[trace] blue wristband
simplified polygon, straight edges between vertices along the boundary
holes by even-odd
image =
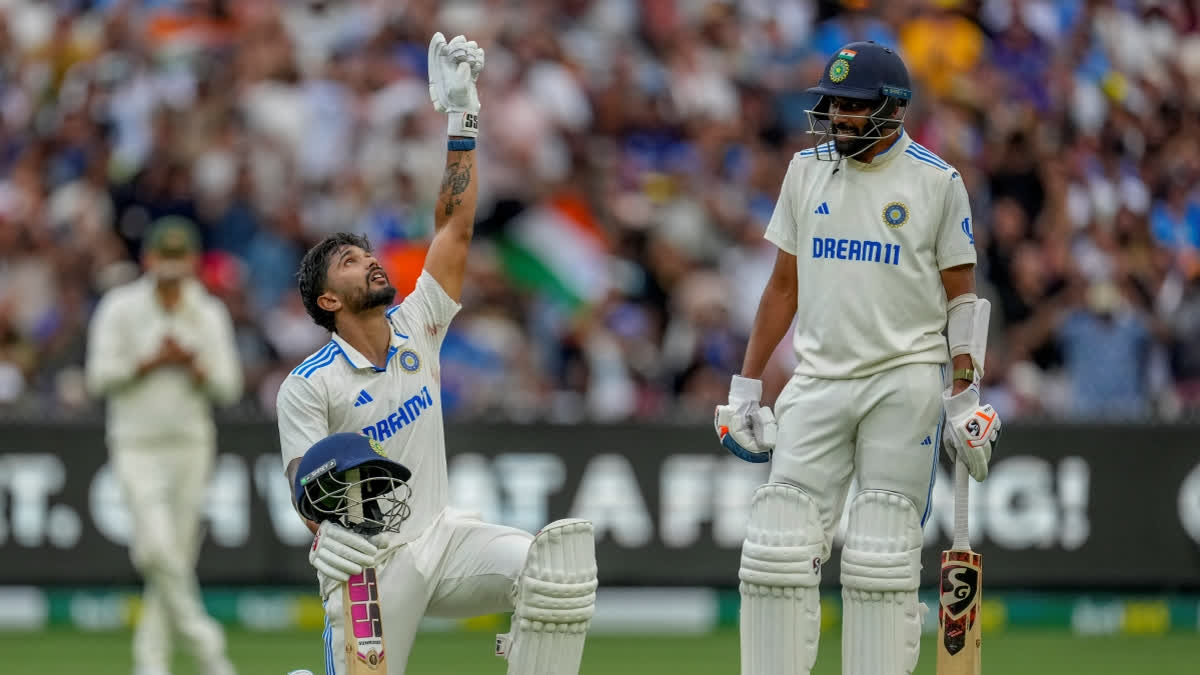
[[[467,151],[474,150],[476,146],[476,140],[473,138],[464,138],[460,139],[450,139],[448,142],[448,151]]]

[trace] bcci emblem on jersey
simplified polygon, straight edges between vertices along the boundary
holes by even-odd
[[[907,208],[903,203],[897,202],[893,202],[884,207],[883,214],[883,219],[886,225],[893,229],[899,228],[907,222],[908,218],[908,212]]]
[[[420,360],[416,352],[410,349],[407,349],[399,354],[399,361],[401,366],[406,372],[413,373],[417,372],[420,367]]]

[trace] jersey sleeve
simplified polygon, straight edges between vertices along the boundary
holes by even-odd
[[[792,198],[800,170],[797,162],[793,160],[789,165],[782,184],[779,197],[777,201],[765,234],[765,238],[787,253],[797,256],[798,246],[797,240],[798,234],[798,225],[795,220]]]
[[[291,461],[302,456],[313,444],[329,435],[328,413],[326,401],[317,384],[311,380],[297,375],[291,375],[284,380],[277,395],[276,409],[283,465],[285,470]]]
[[[952,178],[947,188],[942,219],[938,229],[936,247],[936,262],[940,270],[968,264],[975,264],[977,260],[973,230],[973,223],[969,200],[965,186],[960,176]]]
[[[446,333],[447,326],[462,306],[449,296],[433,276],[427,271],[422,271],[412,292],[399,305],[389,312],[389,318],[395,328],[403,333],[407,331],[415,331],[419,334],[411,336],[417,339],[430,342],[432,347],[439,350]]]
[[[102,397],[132,381],[137,370],[137,363],[125,346],[124,325],[118,290],[102,298],[90,322],[85,367],[85,377],[87,389],[93,396]]]
[[[215,298],[211,298],[208,306],[209,320],[209,339],[200,352],[200,358],[207,374],[206,388],[214,401],[221,405],[229,405],[238,401],[243,395],[243,372],[237,348],[232,320],[224,304]]]

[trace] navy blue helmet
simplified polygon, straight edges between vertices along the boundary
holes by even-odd
[[[410,512],[407,502],[412,493],[408,482],[412,473],[407,467],[388,458],[381,443],[362,434],[345,432],[333,434],[315,443],[302,457],[293,486],[296,504],[301,516],[313,521],[334,520],[344,527],[367,535],[385,531],[397,531]]]
[[[903,110],[898,118],[895,114],[897,109],[906,107],[912,96],[911,81],[906,67],[896,50],[871,41],[847,43],[829,59],[818,85],[806,91],[821,97],[813,109],[807,111],[810,124],[810,133],[818,135],[816,156],[820,159],[832,160],[859,154],[872,144],[895,133],[903,121]],[[855,149],[848,153],[839,148],[835,153],[835,138],[829,106],[834,98],[858,100],[869,104],[868,115],[847,115],[839,113],[839,117],[856,118],[869,120],[861,134],[849,136],[840,134],[843,145]]]

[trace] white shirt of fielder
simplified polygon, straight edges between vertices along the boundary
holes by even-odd
[[[183,280],[179,305],[168,312],[156,294],[156,281],[149,275],[106,292],[90,321],[86,376],[89,391],[108,400],[108,440],[118,444],[161,441],[165,439],[213,443],[216,432],[211,413],[213,403],[228,404],[236,401],[242,393],[242,372],[229,313],[219,299],[212,296],[194,279]],[[191,374],[182,368],[158,368],[137,378],[138,365],[156,353],[168,336],[194,355],[205,378],[199,387]]]
[[[950,360],[945,337],[947,302],[939,271],[976,262],[970,206],[960,173],[902,132],[894,144],[867,163],[844,159],[855,170],[818,160],[811,149],[797,153],[789,164],[778,201],[764,237],[797,259],[797,310],[792,346],[798,359],[795,374],[828,379],[860,378],[910,363],[944,363]]]
[[[394,546],[416,539],[448,504],[448,484],[440,390],[438,357],[447,326],[461,306],[451,298],[429,272],[423,270],[412,293],[386,312],[392,333],[386,364],[380,369],[334,332],[331,341],[293,369],[282,385],[276,400],[282,457],[285,467],[319,440],[337,432],[361,432],[383,443],[389,458],[411,469],[414,489],[408,503],[412,512],[397,535],[388,539]]]

